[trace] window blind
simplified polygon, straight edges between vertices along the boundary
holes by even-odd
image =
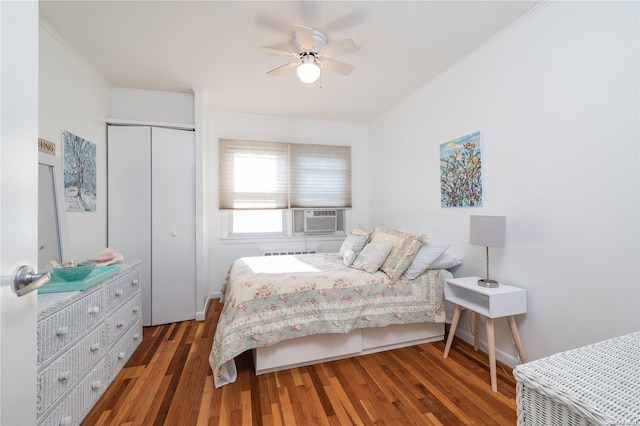
[[[313,145],[300,144],[290,144],[290,204],[292,208],[333,207],[351,207],[351,149],[347,146]]]
[[[267,142],[261,142],[220,139],[219,144],[219,209],[288,209],[288,147],[287,143]]]
[[[351,207],[351,148],[347,146],[296,144],[219,139],[219,209],[279,209],[325,207],[344,208]]]

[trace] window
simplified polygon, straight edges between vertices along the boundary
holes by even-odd
[[[231,234],[285,234],[285,216],[283,210],[233,210],[231,217]]]
[[[296,144],[231,140],[221,139],[219,145],[219,209],[224,210],[232,210],[230,234],[286,233],[287,218],[286,209],[297,208],[351,208],[351,148],[347,146]]]

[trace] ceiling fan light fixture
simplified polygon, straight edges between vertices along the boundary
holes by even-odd
[[[310,84],[316,82],[320,76],[321,71],[319,65],[317,64],[313,55],[305,55],[302,60],[302,62],[298,65],[297,70],[298,77],[305,83]]]

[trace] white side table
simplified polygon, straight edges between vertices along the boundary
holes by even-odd
[[[486,320],[486,331],[492,390],[497,391],[494,327],[493,322],[494,318],[506,317],[512,333],[521,362],[525,363],[526,359],[513,316],[527,312],[526,301],[526,290],[503,284],[496,288],[487,288],[477,285],[478,277],[467,277],[446,280],[444,288],[445,299],[457,305],[453,317],[443,357],[447,358],[451,347],[462,309],[466,308],[474,312],[474,349],[478,351],[479,343],[479,326],[480,316],[484,316]]]

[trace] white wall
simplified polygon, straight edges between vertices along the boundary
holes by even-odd
[[[68,251],[75,260],[84,260],[106,246],[106,215],[107,211],[106,188],[106,132],[105,119],[108,115],[110,106],[110,86],[85,61],[42,20],[40,24],[39,42],[39,137],[56,143],[57,155],[61,157],[63,149],[61,131],[66,130],[96,144],[97,166],[97,204],[95,212],[68,212],[68,238],[70,247]]]
[[[455,243],[451,249],[467,257],[455,276],[484,275],[484,248],[467,245],[470,214],[507,215],[507,247],[491,250],[492,277],[528,290],[528,313],[516,319],[529,360],[640,329],[639,130],[639,4],[635,2],[554,2],[540,8],[374,121],[371,127],[371,224],[403,228]],[[439,196],[439,144],[479,130],[483,133],[484,206],[475,208],[441,208]],[[504,320],[497,323],[496,337],[500,358],[513,364],[517,353]],[[469,322],[463,317],[460,335],[470,339]]]
[[[178,125],[183,124],[194,125],[194,95],[190,93],[180,93],[146,90],[114,87],[111,93],[111,118],[127,120],[138,123],[162,123]]]
[[[349,213],[350,223],[368,226],[369,220],[369,169],[368,126],[359,124],[248,115],[210,111],[207,124],[209,161],[209,246],[210,290],[214,295],[218,294],[230,265],[238,257],[260,255],[260,247],[304,247],[304,237],[283,237],[279,239],[232,241],[221,239],[221,214],[218,208],[218,142],[220,138],[301,143],[348,145],[352,147],[352,196],[353,208]],[[308,244],[319,244],[320,251],[329,252],[338,250],[344,238],[326,237],[307,237]]]

